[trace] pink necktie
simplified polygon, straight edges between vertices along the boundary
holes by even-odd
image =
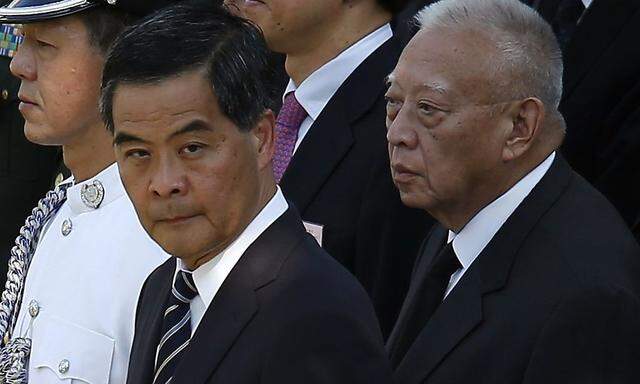
[[[279,183],[292,157],[299,130],[302,123],[307,118],[307,113],[295,96],[294,92],[290,92],[285,97],[283,105],[277,117],[275,131],[276,136],[275,141],[275,152],[273,161],[274,175],[277,182]]]

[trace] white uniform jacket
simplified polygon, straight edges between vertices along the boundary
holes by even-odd
[[[38,244],[27,278],[23,300],[13,336],[32,337],[32,350],[29,362],[29,383],[39,384],[60,383],[121,384],[125,382],[134,329],[135,313],[139,294],[146,277],[169,257],[143,230],[120,179],[117,165],[113,164],[93,178],[70,187],[67,193],[67,200],[49,223]],[[104,188],[103,200],[96,210],[84,203],[81,196],[82,186],[91,184],[98,179]]]

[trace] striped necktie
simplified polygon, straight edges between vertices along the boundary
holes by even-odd
[[[198,293],[191,272],[179,271],[176,275],[174,281],[171,294],[168,301],[168,306],[164,313],[162,337],[157,348],[155,367],[155,376],[152,384],[165,384],[170,382],[177,367],[191,338],[191,322],[190,301],[198,295]]]

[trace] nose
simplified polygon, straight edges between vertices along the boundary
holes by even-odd
[[[415,149],[418,144],[418,137],[415,128],[418,124],[417,118],[416,117],[408,103],[404,103],[393,119],[387,118],[387,141],[391,147],[406,147],[409,149]]]
[[[178,161],[167,159],[162,159],[154,169],[149,187],[151,193],[155,196],[161,198],[167,198],[185,195],[188,190],[188,183],[185,171]]]
[[[12,74],[22,80],[31,81],[35,81],[37,78],[37,73],[36,66],[32,51],[27,44],[21,44],[14,56],[10,64],[10,70]]]

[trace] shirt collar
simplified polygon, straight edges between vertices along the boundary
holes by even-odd
[[[208,308],[224,281],[235,265],[251,244],[288,209],[288,204],[279,186],[276,193],[268,203],[245,229],[226,249],[209,261],[196,269],[193,273],[194,280],[199,295],[205,304],[205,307]],[[181,259],[177,259],[177,266],[175,274],[180,270],[188,271]]]
[[[375,51],[394,35],[389,23],[387,23],[354,44],[314,72],[298,86],[290,79],[282,99],[289,93],[295,91],[296,98],[303,107],[311,119],[315,121],[333,96],[348,77]]]
[[[589,8],[589,7],[593,1],[594,0],[582,0],[583,5],[584,3],[585,9]]]
[[[92,178],[75,184],[67,189],[67,201],[73,213],[77,215],[87,212],[98,210],[125,195],[125,190],[120,178],[119,172],[116,162],[105,169]],[[102,201],[97,209],[95,209],[84,203],[82,199],[82,192],[83,186],[94,184],[95,180],[102,185],[103,191],[103,196]],[[73,177],[63,182],[72,181]]]
[[[449,230],[448,242],[453,241],[453,246],[455,253],[464,269],[468,268],[491,240],[510,216],[540,181],[549,169],[555,157],[555,151],[544,160],[544,161],[501,196],[485,207],[472,218],[458,234]]]

